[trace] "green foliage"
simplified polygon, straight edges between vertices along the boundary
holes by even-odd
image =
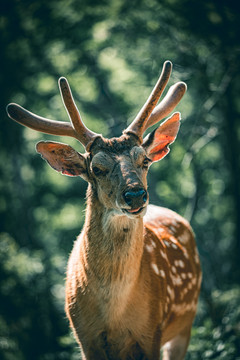
[[[211,304],[212,313],[211,316],[206,316],[206,314],[202,317],[201,322],[197,319],[196,323],[202,323],[198,327],[194,327],[192,331],[192,336],[187,359],[196,360],[201,358],[206,359],[220,359],[229,360],[233,359],[240,360],[240,355],[239,351],[240,347],[240,287],[235,287],[230,290],[224,291],[217,290],[213,291],[209,299],[208,300]]]
[[[150,202],[169,207],[191,220],[197,238],[204,275],[202,295],[187,359],[239,359],[239,306],[240,198],[239,144],[240,140],[239,73],[239,13],[237,1],[149,0],[117,0],[107,1],[49,0],[33,1],[3,0],[0,5],[1,67],[0,81],[2,92],[0,100],[1,118],[0,149],[0,358],[10,360],[28,360],[78,359],[79,352],[70,332],[64,312],[64,279],[68,255],[83,223],[86,185],[82,180],[60,176],[48,167],[33,150],[38,140],[55,138],[19,126],[8,119],[4,110],[7,103],[16,102],[36,113],[53,119],[66,120],[67,116],[57,89],[57,77],[66,76],[71,84],[74,96],[88,127],[107,136],[118,136],[140,109],[155,83],[164,60],[171,59],[175,67],[169,84],[183,79],[188,85],[188,91],[178,108],[183,118],[180,132],[167,158],[151,167],[149,178]],[[83,152],[82,146],[72,139],[61,138],[57,141],[66,142]]]

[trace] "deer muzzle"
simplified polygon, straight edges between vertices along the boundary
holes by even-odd
[[[130,209],[124,209],[125,211],[130,213],[132,214],[136,214],[140,213],[143,208],[146,204],[148,199],[148,195],[146,190],[143,188],[132,188],[124,191],[122,195],[124,200],[127,205],[131,207]]]

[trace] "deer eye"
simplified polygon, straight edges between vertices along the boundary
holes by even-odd
[[[108,172],[108,170],[103,170],[96,166],[95,165],[92,169],[94,174],[96,175],[94,176],[106,175]]]
[[[150,161],[151,161],[149,158],[145,157],[142,164],[143,168],[147,169]]]

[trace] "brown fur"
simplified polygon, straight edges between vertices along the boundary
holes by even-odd
[[[188,342],[191,325],[195,315],[201,280],[200,266],[192,230],[186,220],[170,210],[149,205],[149,210],[144,219],[141,214],[132,218],[123,213],[115,211],[115,200],[122,204],[121,194],[125,187],[140,184],[146,188],[146,171],[137,167],[144,153],[143,149],[136,146],[124,148],[121,144],[117,150],[109,151],[115,146],[114,142],[108,142],[106,148],[101,144],[97,152],[97,145],[91,156],[91,166],[97,165],[106,170],[114,170],[106,175],[101,180],[96,178],[90,182],[87,194],[87,206],[85,223],[82,231],[74,246],[68,265],[66,289],[66,311],[78,342],[81,346],[84,359],[159,359],[161,347],[182,333],[187,335],[182,338]],[[165,350],[165,359],[168,359],[169,351]]]

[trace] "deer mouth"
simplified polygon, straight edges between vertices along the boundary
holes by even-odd
[[[122,211],[129,214],[136,215],[140,213],[141,213],[141,211],[145,208],[143,207],[138,207],[140,208],[132,209],[122,209]]]

